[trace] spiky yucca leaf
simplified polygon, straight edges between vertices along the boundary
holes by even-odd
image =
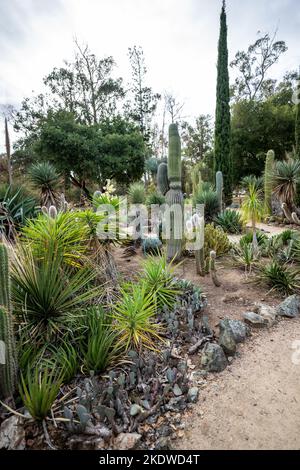
[[[135,182],[130,185],[128,190],[128,194],[129,202],[132,204],[144,204],[145,200],[145,185],[139,182]]]
[[[243,227],[243,223],[240,215],[239,212],[232,210],[226,210],[218,216],[215,220],[216,225],[221,227],[224,231],[233,234],[237,234],[242,232]]]
[[[40,191],[40,202],[41,206],[49,207],[51,205],[56,205],[58,199],[58,195],[57,191],[60,179],[60,175],[52,164],[48,162],[39,162],[31,166],[29,173],[29,177],[33,186]]]

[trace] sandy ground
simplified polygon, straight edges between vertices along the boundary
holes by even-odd
[[[193,409],[192,415],[186,417],[186,430],[183,437],[175,442],[175,449],[205,450],[262,449],[266,450],[279,449],[300,449],[300,365],[293,364],[292,355],[295,351],[292,347],[293,341],[300,340],[300,320],[287,320],[281,322],[271,330],[262,332],[240,347],[240,356],[221,374],[211,376],[206,385],[201,389],[199,402]]]

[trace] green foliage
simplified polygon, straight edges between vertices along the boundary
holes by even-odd
[[[162,196],[165,196],[169,189],[168,172],[168,167],[167,163],[163,162],[158,166],[158,167],[157,179],[158,189]]]
[[[0,398],[5,398],[12,397],[15,390],[16,383],[17,365],[14,331],[11,302],[9,263],[8,258],[8,249],[4,244],[0,243],[0,341],[5,347],[4,355],[5,363],[0,362]]]
[[[28,221],[26,226],[22,230],[24,242],[30,244],[34,256],[41,257],[47,256],[49,249],[55,255],[62,256],[66,264],[77,266],[81,264],[81,256],[86,253],[90,229],[87,223],[88,221],[83,216],[84,214],[69,211],[64,213],[60,212],[55,219],[44,214],[40,214],[35,220]]]
[[[61,370],[57,371],[55,367],[51,368],[43,368],[43,371],[36,368],[32,371],[29,368],[26,375],[21,375],[21,381],[19,390],[21,398],[25,407],[26,407],[32,417],[39,421],[43,420],[48,416],[57,397],[61,386],[63,382],[63,374]]]
[[[268,239],[267,235],[264,232],[258,231],[256,233],[257,242],[260,247],[262,247],[267,243]],[[247,233],[241,237],[240,242],[239,242],[241,247],[243,247],[243,246],[253,242],[253,233],[251,232],[249,232]]]
[[[249,192],[244,199],[241,208],[243,217],[245,221],[251,220],[252,228],[254,231],[256,228],[256,223],[260,221],[264,214],[264,207],[262,199],[262,195],[260,191],[256,189],[256,188],[252,183],[249,187]]]
[[[271,262],[266,265],[262,266],[260,272],[258,276],[258,282],[264,281],[272,290],[275,290],[282,294],[287,296],[292,294],[299,290],[300,284],[299,270],[296,270],[276,260],[272,260]]]
[[[71,267],[66,266],[63,262],[62,256],[57,254],[51,246],[42,258],[37,258],[32,251],[29,246],[21,246],[15,255],[12,266],[12,297],[16,319],[24,324],[32,341],[43,344],[45,340],[49,341],[70,331],[74,330],[76,323],[76,317],[80,315],[80,309],[84,308],[87,303],[99,295],[100,288],[89,287],[97,274],[88,267],[81,268],[76,271]]]
[[[216,192],[210,189],[211,190],[203,191],[198,193],[194,196],[193,201],[194,206],[202,204],[206,207],[204,207],[204,214],[206,223],[207,222],[211,222],[218,215],[219,209],[219,201],[218,196]]]
[[[251,273],[252,267],[255,263],[257,260],[257,258],[254,253],[252,241],[249,243],[244,243],[240,245],[235,246],[233,252],[233,259],[235,264],[244,268],[245,269],[245,273]]]
[[[264,182],[263,178],[262,177],[258,177],[254,175],[247,175],[249,176],[245,176],[241,181],[240,185],[244,190],[249,191],[249,187],[253,186],[255,189],[260,191],[263,190]]]
[[[125,288],[121,288],[119,298],[114,308],[113,315],[116,331],[119,335],[119,343],[127,350],[131,347],[139,349],[143,347],[150,349],[156,349],[156,343],[160,338],[159,334],[160,330],[160,326],[155,322],[156,308],[153,298],[153,293],[147,293],[146,286],[141,283],[129,285]]]
[[[269,150],[267,153],[266,158],[264,176],[264,211],[266,216],[272,214],[272,191],[273,187],[272,183],[273,169],[274,165],[275,155],[273,150]]]
[[[232,165],[230,149],[230,96],[229,83],[228,60],[227,35],[227,24],[225,7],[225,3],[223,3],[220,20],[220,32],[218,48],[217,81],[216,112],[215,121],[215,172],[222,171],[224,178],[224,195],[226,204],[232,200]]]
[[[153,192],[149,194],[146,199],[146,205],[149,207],[151,207],[151,205],[160,205],[158,206],[165,204],[165,197],[161,194],[157,192]]]
[[[282,203],[286,203],[288,207],[292,207],[292,206],[295,201],[297,193],[297,187],[300,183],[300,161],[298,160],[289,159],[285,161],[280,161],[276,163],[273,175],[273,190],[275,195],[280,199]]]
[[[17,232],[25,223],[28,218],[34,217],[36,210],[36,202],[34,198],[28,195],[22,187],[17,188],[10,186],[0,186],[0,234],[3,232],[7,239],[14,240]]]
[[[208,259],[211,251],[215,251],[217,256],[220,256],[226,253],[230,250],[230,242],[227,235],[221,228],[217,227],[216,228],[211,224],[205,225],[204,243],[204,247],[205,259]]]
[[[144,184],[139,182],[135,182],[130,185],[128,190],[128,194],[129,202],[132,204],[144,204],[145,200],[145,188]]]
[[[104,371],[109,367],[115,364],[120,357],[122,351],[122,347],[118,341],[118,330],[112,322],[112,318],[100,307],[92,307],[86,313],[86,323],[87,329],[81,341],[81,352],[85,367],[88,371],[92,371],[96,373],[100,373]]]
[[[297,159],[300,159],[300,75],[298,75],[297,90],[297,98],[296,109],[295,128],[295,154]]]
[[[224,231],[233,234],[237,234],[242,232],[243,228],[243,224],[240,213],[236,211],[232,210],[226,210],[223,212],[214,220],[216,225],[221,227]]]
[[[174,269],[172,261],[169,264],[164,254],[159,256],[148,256],[142,265],[142,271],[139,278],[141,282],[145,285],[146,293],[148,296],[150,294],[155,304],[156,310],[158,313],[165,305],[171,309],[173,308],[176,300],[176,296],[181,292],[176,287],[174,280]]]
[[[144,254],[156,254],[156,255],[160,253],[162,247],[162,243],[160,239],[152,237],[150,238],[143,239],[142,244],[142,250]]]
[[[29,170],[29,178],[34,188],[38,189],[40,193],[40,205],[48,207],[51,205],[55,206],[58,200],[58,196],[57,191],[60,180],[60,176],[57,172],[55,168],[51,163],[47,162],[41,162],[39,163],[33,164]]]

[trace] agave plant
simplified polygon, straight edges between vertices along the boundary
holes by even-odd
[[[216,219],[215,217],[215,223],[216,225],[221,227],[224,231],[233,234],[238,234],[242,232],[243,226],[243,222],[241,216],[238,211],[230,210],[225,210],[224,212],[220,214]]]
[[[88,267],[75,270],[63,264],[63,257],[55,252],[51,246],[43,258],[36,258],[30,246],[21,244],[14,254],[12,265],[12,298],[16,320],[28,331],[29,337],[37,343],[44,344],[45,340],[51,342],[54,338],[61,337],[67,332],[72,332],[75,328],[77,317],[81,314],[80,309],[84,308],[91,300],[100,295],[100,287],[92,288],[90,286],[95,277],[95,273]]]
[[[29,171],[29,177],[33,186],[40,192],[40,205],[48,207],[52,205],[55,206],[58,201],[58,195],[57,191],[59,184],[60,180],[60,176],[57,172],[55,168],[51,163],[47,162],[41,162],[32,165]]]
[[[257,257],[254,255],[252,243],[245,243],[240,246],[238,245],[234,247],[233,252],[233,258],[234,264],[245,269],[245,274],[251,274],[253,266],[255,265],[257,261]]]
[[[130,184],[128,191],[128,195],[129,201],[132,204],[144,204],[145,200],[145,188],[144,184],[137,182]]]
[[[143,347],[154,350],[157,349],[156,344],[161,338],[159,334],[161,330],[160,325],[155,321],[156,311],[155,303],[153,300],[153,293],[147,293],[146,286],[142,283],[126,285],[120,289],[120,294],[112,315],[115,328],[119,336],[119,344],[124,346],[127,351],[131,346],[139,350]]]
[[[35,216],[36,212],[36,206],[37,204],[34,198],[26,194],[25,190],[21,187],[19,188],[15,188],[11,186],[2,186],[0,189],[0,233],[2,232],[8,240],[14,241],[18,230],[25,224],[26,220]]]
[[[202,204],[203,206],[204,204],[204,213],[206,222],[211,222],[217,215],[219,211],[219,203],[218,196],[216,192],[210,189],[205,191],[202,190],[194,196],[193,201],[194,206]]]
[[[284,161],[280,161],[276,163],[274,172],[273,177],[273,182],[274,194],[280,199],[282,203],[286,203],[289,208],[293,207],[294,202],[296,198],[297,192],[297,186],[300,182],[300,161],[298,160],[289,159]]]
[[[266,265],[262,266],[259,273],[257,278],[257,282],[265,282],[271,289],[277,291],[283,295],[290,295],[294,293],[299,291],[300,285],[300,275],[299,270],[294,269],[287,265],[282,263],[277,260],[273,260]]]
[[[254,175],[248,175],[250,176],[245,176],[241,181],[241,187],[247,191],[248,191],[250,186],[254,186],[256,190],[261,191],[263,188],[264,181],[263,177],[258,177]]]

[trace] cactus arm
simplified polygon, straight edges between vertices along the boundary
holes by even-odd
[[[157,183],[159,192],[164,196],[165,196],[169,189],[168,174],[168,165],[164,162],[159,165],[157,175]]]
[[[210,269],[211,277],[215,286],[218,287],[222,286],[221,285],[221,283],[218,278],[215,265],[216,256],[216,252],[215,251],[211,251],[210,254]]]
[[[216,172],[216,191],[218,198],[219,208],[219,212],[220,214],[223,210],[223,175],[221,171],[217,171],[219,172]]]

